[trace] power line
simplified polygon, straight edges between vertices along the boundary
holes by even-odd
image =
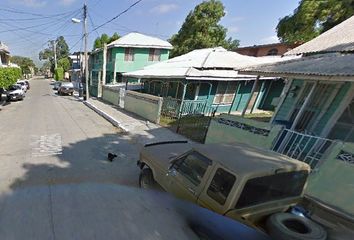
[[[117,15],[109,20],[93,29],[93,30],[90,32],[95,31],[100,28],[113,21],[120,17],[120,16],[124,14],[134,7],[136,5],[143,1],[144,0],[139,0],[135,2],[126,9],[125,10],[121,12]]]

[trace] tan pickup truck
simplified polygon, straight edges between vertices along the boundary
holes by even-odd
[[[272,232],[276,228],[274,233],[275,239],[326,239],[326,233],[320,226],[307,219],[284,212],[301,200],[303,194],[310,168],[306,163],[294,160],[276,153],[241,144],[193,144],[181,141],[182,142],[167,142],[147,144],[141,152],[138,165],[141,169],[139,181],[141,187],[148,188],[157,183],[166,191],[180,198],[190,201],[221,214],[253,226],[265,228],[270,227],[267,232]]]

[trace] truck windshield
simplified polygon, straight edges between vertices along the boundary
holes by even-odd
[[[246,183],[242,193],[236,205],[236,209],[240,209],[254,205],[286,198],[300,196],[302,192],[307,179],[308,173],[307,171],[298,171],[294,172],[288,172],[267,176],[251,179]]]

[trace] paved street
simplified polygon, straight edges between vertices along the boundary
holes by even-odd
[[[135,164],[138,157],[137,145],[133,144],[128,136],[122,133],[101,117],[71,96],[57,96],[51,88],[48,80],[36,79],[31,81],[31,88],[27,93],[24,101],[14,102],[4,107],[0,114],[0,132],[1,136],[0,151],[0,190],[14,189],[26,186],[52,184],[89,182],[98,183],[114,183],[137,186],[138,170]],[[118,156],[113,163],[107,162],[106,157],[108,152],[115,152]]]

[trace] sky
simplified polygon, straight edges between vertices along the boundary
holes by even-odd
[[[83,0],[0,0],[0,40],[10,48],[11,55],[18,55],[30,57],[38,63],[38,52],[46,47],[49,41],[61,35],[65,37],[71,52],[83,50],[82,35],[82,24],[75,24],[71,22],[71,18],[82,18],[82,12]],[[89,39],[88,43],[89,49],[92,49],[94,39],[100,34],[105,33],[111,35],[115,32],[124,35],[130,32],[139,32],[166,40],[178,31],[187,15],[202,0],[144,0],[112,22],[96,30],[91,31],[96,27],[109,20],[123,11],[137,0],[87,0],[88,12],[89,17],[88,24]],[[279,19],[292,13],[298,5],[299,0],[222,0],[225,7],[226,15],[220,23],[228,29],[228,36],[240,40],[240,45],[245,46],[278,42],[275,29]]]

